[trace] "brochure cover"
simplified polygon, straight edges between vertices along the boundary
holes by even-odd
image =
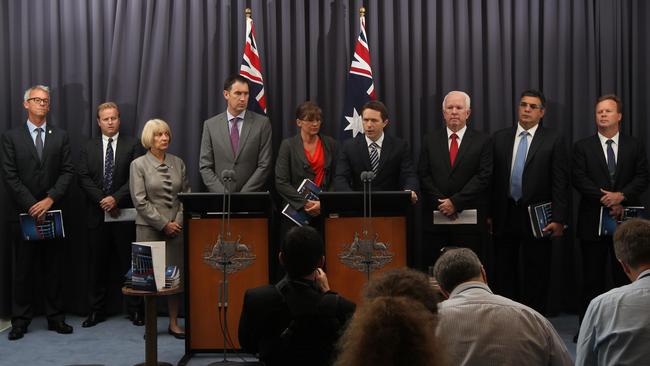
[[[62,210],[52,210],[45,213],[44,221],[38,223],[33,217],[26,213],[21,213],[19,217],[23,238],[25,241],[46,240],[64,238],[65,236],[62,214]]]
[[[600,236],[610,236],[614,234],[618,225],[627,220],[633,218],[647,218],[648,216],[645,211],[645,207],[639,206],[628,206],[630,207],[625,207],[620,222],[610,215],[610,209],[606,207],[601,207],[600,214],[598,234]]]
[[[157,241],[155,242],[136,242],[132,243],[132,276],[131,281],[133,289],[145,291],[156,291],[165,288],[165,270],[166,266],[165,249],[165,241]]]
[[[531,227],[535,238],[541,238],[550,236],[552,232],[544,232],[543,229],[551,222],[552,216],[552,202],[542,203],[543,204],[532,205],[528,206],[528,211],[530,219]]]
[[[311,217],[302,209],[296,210],[288,204],[282,210],[283,214],[299,226],[308,225]],[[318,194],[319,196],[321,190],[314,182],[309,179],[304,179],[299,187],[298,186],[297,192],[301,194],[305,198],[309,200],[319,200]]]

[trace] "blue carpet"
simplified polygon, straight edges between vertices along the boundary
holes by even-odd
[[[46,366],[58,365],[65,366],[88,366],[92,365],[121,366],[134,365],[144,361],[144,327],[134,327],[126,317],[117,315],[91,328],[81,328],[83,317],[68,317],[67,322],[74,327],[74,333],[69,335],[61,335],[46,329],[46,320],[41,317],[34,319],[23,339],[9,342],[7,338],[8,330],[0,333],[0,365],[5,366],[15,365]],[[176,365],[184,354],[184,341],[178,340],[167,334],[168,318],[158,317],[158,360]],[[575,344],[571,341],[577,330],[576,315],[564,315],[549,319],[564,341],[574,360],[575,358]],[[200,354],[191,359],[187,366],[205,365],[223,359],[220,354]],[[229,361],[241,361],[237,356],[229,355]],[[245,360],[251,361],[256,360],[248,355],[244,355]]]

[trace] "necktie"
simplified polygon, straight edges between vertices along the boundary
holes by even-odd
[[[233,152],[233,156],[236,156],[237,154],[239,142],[239,130],[238,123],[239,117],[234,117],[231,121],[230,135],[230,139]]]
[[[514,164],[511,175],[511,196],[515,201],[519,201],[522,196],[522,187],[523,173],[526,157],[528,145],[527,137],[529,132],[523,130],[520,134],[520,141],[517,150]]]
[[[37,153],[39,160],[42,160],[43,150],[44,146],[42,136],[43,129],[39,127],[40,128],[36,128],[37,135],[35,141],[35,145]]]
[[[458,145],[457,141],[458,137],[456,133],[452,133],[450,137],[451,139],[450,147],[449,149],[450,161],[452,168],[454,165],[454,163],[457,156],[458,150]]]
[[[378,168],[378,164],[379,160],[378,150],[377,150],[379,146],[374,142],[370,144],[370,159],[372,171],[376,174]]]
[[[615,179],[616,165],[616,161],[614,152],[612,147],[613,141],[614,140],[609,139],[606,141],[607,147],[607,164],[610,177],[610,181],[613,183]]]
[[[104,194],[109,194],[112,187],[113,179],[114,156],[112,144],[113,140],[112,138],[109,138],[106,150],[104,170],[103,190]]]

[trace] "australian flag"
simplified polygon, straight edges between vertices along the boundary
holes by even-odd
[[[356,137],[357,133],[363,133],[362,120],[360,114],[362,106],[368,101],[376,99],[371,67],[370,56],[365,27],[365,15],[360,15],[360,33],[356,45],[347,81],[347,88],[341,124],[343,128],[340,133],[339,139],[342,140],[352,137]]]
[[[261,62],[257,48],[252,17],[247,14],[246,23],[246,41],[243,54],[243,58],[239,74],[249,80],[250,95],[248,109],[261,114],[266,114],[267,110],[267,104],[266,100],[261,66]]]

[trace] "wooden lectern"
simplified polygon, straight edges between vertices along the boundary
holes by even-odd
[[[363,224],[364,200],[362,192],[322,192],[319,196],[321,203],[321,211],[324,217],[325,265],[329,284],[332,290],[357,303],[361,300],[362,291],[367,281],[366,273],[351,268],[343,264],[339,256],[353,241],[356,233],[361,237]],[[388,251],[394,255],[392,261],[379,270],[371,272],[371,278],[384,270],[405,267],[409,262],[409,230],[407,230],[412,211],[410,200],[410,192],[402,191],[378,191],[372,193],[372,218],[368,224],[369,236],[374,232],[378,234],[378,241],[388,244]]]
[[[223,352],[224,340],[222,333],[221,315],[219,311],[219,289],[224,275],[221,271],[212,267],[204,261],[204,257],[217,241],[218,236],[222,229],[223,194],[213,193],[186,193],[178,195],[184,205],[185,265],[185,281],[184,279],[186,318],[185,327],[186,333],[185,354],[178,365],[185,365],[194,354]],[[227,274],[228,296],[227,325],[229,337],[227,349],[239,349],[238,336],[238,325],[243,303],[244,293],[246,289],[269,284],[269,259],[268,246],[269,242],[271,201],[268,192],[256,192],[254,193],[231,193],[230,217],[232,240],[236,241],[239,237],[241,243],[246,244],[256,257],[251,265],[239,272]]]

